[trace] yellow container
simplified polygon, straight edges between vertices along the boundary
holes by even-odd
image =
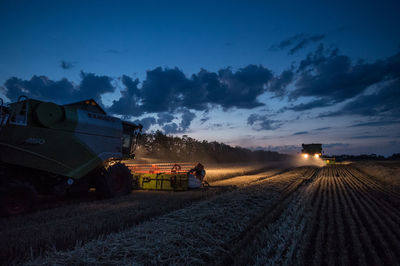
[[[186,173],[142,173],[140,174],[135,174],[134,176],[138,183],[138,187],[142,189],[155,190],[161,190],[180,191],[184,191],[188,189],[188,177]]]

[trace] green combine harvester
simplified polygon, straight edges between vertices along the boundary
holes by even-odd
[[[307,160],[320,159],[321,159],[327,164],[335,164],[335,159],[336,158],[323,156],[322,152],[322,144],[313,143],[311,144],[302,144],[302,149],[301,154],[302,152],[302,157]]]
[[[96,188],[96,193],[101,197],[107,198],[129,194],[132,188],[132,174],[128,167],[122,163],[122,159],[132,159],[140,131],[143,127],[108,115],[93,99],[65,105],[60,105],[50,102],[40,101],[21,96],[18,101],[5,106],[1,99],[0,116],[0,209],[3,214],[14,215],[25,212],[33,208],[38,193],[43,194],[63,195],[69,192],[77,192],[86,191],[92,187]]]

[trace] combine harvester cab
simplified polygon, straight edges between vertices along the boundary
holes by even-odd
[[[307,160],[316,159],[321,159],[327,164],[335,164],[335,158],[330,158],[323,156],[322,145],[322,144],[313,143],[311,144],[302,144],[302,149],[301,154],[302,152],[302,157]]]
[[[188,163],[170,163],[148,164],[134,164],[128,163],[126,164],[131,171],[133,175],[134,179],[134,185],[137,189],[154,190],[165,190],[180,191],[184,191],[188,189],[188,172],[193,168],[194,164]]]
[[[37,193],[62,195],[69,191],[86,191],[91,187],[95,187],[98,195],[102,197],[112,197],[130,193],[131,189],[131,175],[129,170],[120,160],[132,158],[138,136],[142,126],[122,121],[118,118],[108,116],[102,108],[92,99],[65,105],[58,105],[54,103],[40,101],[21,96],[18,101],[5,106],[1,105],[0,119],[0,207],[2,212],[10,215],[22,213],[31,208]]]

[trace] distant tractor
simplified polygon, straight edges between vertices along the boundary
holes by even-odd
[[[322,150],[322,144],[313,143],[311,144],[302,144],[302,154],[303,158],[308,159],[314,158],[315,159],[319,159],[319,158],[326,162],[328,164],[334,164],[335,162],[335,158],[329,158],[322,155],[323,151]]]
[[[63,195],[68,192],[77,192],[86,191],[94,186],[98,195],[106,198],[118,196],[130,193],[132,186],[132,175],[127,166],[120,161],[124,159],[133,158],[138,135],[143,126],[119,120],[119,118],[108,116],[102,108],[93,100],[87,100],[75,103],[63,105],[31,99],[21,96],[18,101],[5,106],[1,99],[0,116],[0,210],[3,214],[12,215],[23,213],[33,208],[38,193],[43,194]]]

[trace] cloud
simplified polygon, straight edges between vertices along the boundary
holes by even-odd
[[[165,134],[172,134],[181,133],[181,130],[179,129],[177,124],[175,123],[172,123],[168,124],[163,127],[163,132],[164,130]]]
[[[387,117],[393,117],[398,118],[400,114],[400,78],[382,88],[377,92],[370,95],[363,95],[358,97],[354,100],[346,104],[340,112],[348,114],[356,114],[372,116],[377,116],[379,115]]]
[[[171,123],[165,124],[162,128],[165,133],[167,134],[186,133],[189,128],[191,124],[191,123],[196,116],[196,114],[187,109],[184,108],[177,111],[181,113],[181,120],[179,124],[175,123]],[[172,121],[171,119],[170,122]]]
[[[95,100],[99,103],[101,103],[101,95],[106,93],[110,93],[115,91],[115,89],[111,83],[112,78],[105,76],[99,76],[92,73],[86,73],[81,70],[81,75],[82,79],[76,96],[74,95],[77,99],[87,99],[91,98]]]
[[[293,81],[294,77],[294,72],[291,70],[286,70],[281,73],[281,75],[276,77],[272,78],[269,84],[269,91],[274,93],[276,97],[282,97],[285,95],[286,91],[286,87]]]
[[[296,89],[289,94],[290,98],[295,99],[301,96],[312,96],[320,98],[328,104],[340,102],[349,98],[353,97],[362,92],[369,86],[381,81],[382,79],[380,61],[377,65],[369,64],[364,64],[352,65],[351,59],[347,56],[338,55],[334,55],[318,63],[314,64],[311,70],[302,73],[296,83]]]
[[[248,118],[247,120],[247,124],[253,126],[253,130],[254,129],[258,131],[265,130],[273,130],[278,128],[282,125],[281,121],[273,120],[269,119],[269,116],[267,115],[251,114]]]
[[[172,69],[159,67],[149,71],[140,86],[139,80],[123,75],[121,80],[124,87],[121,91],[121,96],[118,100],[114,100],[108,111],[116,114],[128,116],[137,116],[147,113],[175,112],[180,108],[186,108],[191,110],[206,111],[215,106],[219,106],[225,110],[236,108],[252,109],[265,104],[256,99],[265,92],[270,91],[277,95],[282,95],[283,88],[290,80],[291,72],[285,72],[268,87],[273,77],[272,71],[260,65],[249,65],[236,71],[229,68],[223,68],[216,72],[210,72],[203,69],[189,77],[177,68]],[[13,77],[7,80],[5,84],[5,89],[8,97],[14,100],[21,94],[25,94],[30,97],[45,100],[52,100],[58,102],[66,102],[78,100],[85,98],[94,98],[99,101],[101,94],[116,91],[111,82],[113,78],[106,76],[98,76],[92,73],[81,72],[81,83],[76,85],[66,79],[54,81],[45,76],[33,76],[31,80],[24,80]]]
[[[44,76],[38,76],[34,75],[30,80],[23,80],[16,77],[9,78],[4,85],[5,93],[6,97],[12,101],[16,101],[20,95],[24,95],[30,98],[32,98],[50,101],[55,101],[59,103],[62,101],[69,102],[73,99],[73,95],[76,95],[79,88],[65,78],[58,81],[51,80]]]
[[[323,44],[320,44],[315,51],[307,54],[306,58],[301,60],[298,67],[297,72],[300,72],[306,70],[311,67],[316,66],[326,61],[330,58],[332,58],[339,55],[339,51],[337,48],[333,49],[326,49]]]
[[[141,119],[139,119],[135,120],[134,123],[139,124],[141,124],[143,126],[143,130],[145,131],[147,130],[153,125],[157,124],[155,117],[149,116]]]
[[[354,124],[348,127],[356,127],[375,126],[383,126],[395,124],[400,124],[400,120],[393,120],[389,121],[375,121],[360,123]]]
[[[167,123],[173,122],[171,121],[175,118],[172,114],[168,113],[160,113],[156,116],[158,116],[157,123],[162,126],[163,125]]]
[[[340,147],[345,148],[343,147],[348,147],[351,145],[347,143],[330,143],[328,144],[323,144],[323,148],[335,148]]]
[[[279,49],[283,49],[293,45],[297,42],[301,40],[305,37],[305,34],[303,33],[299,34],[298,34],[283,40],[277,45],[273,45],[273,46],[278,48]]]
[[[207,127],[208,130],[213,130],[219,128],[221,128],[225,125],[222,123],[213,123],[208,126]],[[227,123],[226,126],[229,126]]]
[[[61,60],[61,68],[66,70],[69,69],[73,68],[74,66],[75,65],[71,62],[68,62],[63,60],[62,62]]]
[[[282,41],[277,45],[273,45],[269,48],[273,50],[277,49],[282,50],[286,48],[290,48],[288,52],[288,54],[292,55],[298,51],[304,48],[308,45],[312,43],[318,42],[324,39],[325,35],[324,34],[320,34],[310,35],[303,33],[301,33],[293,36]]]
[[[349,138],[352,139],[368,139],[381,138],[385,138],[389,136],[385,135],[360,135],[358,136],[353,136]]]
[[[253,109],[255,107],[265,105],[258,101],[257,97],[266,91],[264,88],[272,78],[273,76],[272,72],[268,69],[260,65],[248,65],[247,67],[239,69],[238,71],[234,72],[227,68],[219,71],[220,82],[226,86],[226,89],[219,91],[215,91],[207,98],[212,102],[221,105],[223,108],[228,109],[233,107],[249,109]],[[213,102],[212,99],[219,99]],[[223,91],[226,94],[222,94]]]
[[[209,117],[204,117],[200,119],[201,124],[203,124],[211,118]]]
[[[353,100],[349,102],[341,109],[339,111],[326,113],[319,115],[322,117],[346,115],[379,116],[386,118],[391,117],[394,119],[398,118],[400,114],[400,78],[385,85],[381,89],[374,93],[367,95],[362,95],[357,97]]]
[[[177,68],[164,68],[160,67],[147,71],[145,79],[141,82],[137,79],[124,75],[120,79],[122,86],[120,99],[114,100],[107,109],[109,113],[126,117],[142,117],[146,115],[153,115],[157,124],[171,132],[181,132],[187,130],[195,116],[195,111],[204,112],[203,117],[210,109],[219,108],[225,111],[236,108],[252,110],[257,107],[265,106],[266,102],[259,101],[261,97],[266,91],[279,98],[287,97],[293,103],[282,110],[304,111],[321,107],[327,107],[344,102],[338,111],[320,114],[323,117],[354,114],[373,117],[388,117],[393,120],[400,114],[399,106],[400,68],[400,53],[375,62],[353,61],[347,56],[341,55],[337,49],[326,49],[321,44],[314,52],[307,55],[296,68],[292,67],[275,76],[268,68],[261,65],[249,65],[240,69],[224,68],[214,72],[203,69],[189,77]],[[37,99],[65,103],[92,98],[101,103],[102,95],[115,92],[114,78],[81,71],[81,81],[77,84],[66,79],[52,80],[45,76],[33,76],[29,81],[13,77],[8,79],[4,85],[4,93],[7,98],[15,101],[20,94]],[[257,114],[251,114],[246,122],[256,130],[272,130],[282,126],[282,121],[273,120],[268,116]],[[305,40],[316,42],[324,36],[299,34],[281,43],[280,47],[294,48]],[[204,123],[210,118],[202,117],[200,123]]]
[[[179,119],[173,115],[169,113],[158,113],[156,118],[152,116],[149,116],[142,119],[138,119],[133,122],[139,123],[143,125],[144,130],[148,130],[152,125],[159,125],[166,135],[167,134],[186,133],[189,128],[193,120],[196,116],[196,114],[187,109],[181,109],[177,111],[181,114],[180,123],[171,122],[175,119]]]
[[[301,132],[297,132],[293,134],[293,136],[298,135],[303,135],[308,134],[308,131],[299,131]]]
[[[130,76],[123,75],[121,79],[122,82],[125,87],[121,92],[121,96],[118,100],[114,100],[111,106],[106,111],[116,114],[130,116],[141,116],[144,112],[140,106],[141,98],[141,93],[138,87],[139,81],[138,79],[133,80]]]
[[[337,50],[325,50],[322,45],[314,52],[308,55],[307,58],[301,61],[297,70],[298,76],[295,83],[295,89],[289,93],[289,99],[296,100],[300,97],[312,97],[314,99],[307,103],[302,103],[286,109],[301,111],[321,107],[326,107],[360,96],[359,102],[369,102],[376,106],[380,110],[382,107],[381,102],[370,96],[361,96],[366,90],[372,86],[378,88],[386,87],[385,83],[397,80],[400,76],[400,53],[390,57],[370,63],[359,61],[355,63],[348,56],[340,55]],[[380,93],[373,96],[380,96],[382,100],[387,96],[392,97],[397,95],[393,88],[389,93],[389,88],[383,88]],[[371,115],[371,113],[381,113],[381,111],[375,112],[366,112],[369,110],[366,109],[357,111],[361,115]],[[346,109],[354,109],[347,106]],[[393,104],[389,105],[394,108]]]
[[[315,108],[319,108],[329,106],[331,105],[329,101],[323,100],[313,100],[315,101],[310,101],[312,102],[298,104],[294,106],[284,108],[284,110],[303,111]]]
[[[189,85],[186,76],[178,69],[166,69],[164,70],[160,67],[147,72],[146,80],[143,81],[141,91],[142,109],[146,112],[172,112],[176,109],[182,106],[182,101],[183,93]]]
[[[312,129],[315,131],[322,131],[331,129],[333,127],[324,127],[320,128]]]
[[[184,109],[182,113],[182,119],[180,125],[180,127],[184,130],[186,130],[190,125],[193,120],[196,116],[196,114],[192,112],[188,111],[190,110]]]
[[[234,71],[230,68],[223,68],[216,72],[212,72],[202,69],[197,73],[188,77],[178,68],[164,68],[158,67],[147,72],[145,80],[141,83],[137,80],[125,75],[121,76],[122,89],[120,98],[116,100],[107,108],[107,112],[129,118],[141,116],[145,114],[160,114],[157,121],[169,132],[183,132],[187,130],[195,116],[190,110],[207,112],[211,108],[220,107],[224,110],[235,108],[252,109],[265,104],[256,99],[268,90],[275,94],[280,94],[287,78],[285,73],[278,79],[281,85],[277,84],[273,87],[267,87],[273,77],[272,71],[260,65],[249,65]],[[67,103],[92,98],[101,104],[101,95],[114,92],[116,88],[112,84],[113,78],[106,76],[101,76],[81,71],[81,81],[79,85],[65,79],[54,81],[45,76],[34,76],[29,80],[24,80],[14,77],[7,80],[4,86],[6,97],[15,101],[19,95],[25,95],[32,98],[59,103]],[[181,121],[176,124],[172,123],[171,117],[167,117],[166,113],[172,114],[181,114]]]
[[[313,42],[317,42],[320,41],[325,38],[325,35],[321,34],[317,35],[315,35],[303,38],[295,45],[290,49],[288,53],[291,55],[302,49],[309,44]]]
[[[141,88],[132,90],[126,89],[118,101],[114,101],[110,109],[132,113],[127,104],[134,95],[135,102],[140,103],[140,109],[143,113],[160,112],[174,112],[180,108],[184,108],[201,111],[206,111],[212,106],[220,106],[225,110],[233,108],[238,108],[251,109],[265,104],[258,101],[256,98],[268,90],[267,85],[273,76],[270,70],[260,65],[249,65],[234,72],[229,68],[222,69],[217,72],[209,72],[203,69],[199,73],[195,74],[188,78],[182,71],[177,68],[172,69],[159,67],[147,72],[146,78],[142,83]],[[123,99],[128,97],[129,101]]]
[[[6,97],[15,102],[21,94],[31,98],[60,103],[66,103],[88,99],[94,99],[101,105],[101,95],[105,93],[114,92],[115,88],[111,85],[111,78],[104,76],[98,76],[92,73],[87,73],[81,72],[81,81],[78,86],[64,78],[58,81],[54,81],[45,76],[34,76],[29,80],[24,80],[14,77],[8,79],[4,84]]]

